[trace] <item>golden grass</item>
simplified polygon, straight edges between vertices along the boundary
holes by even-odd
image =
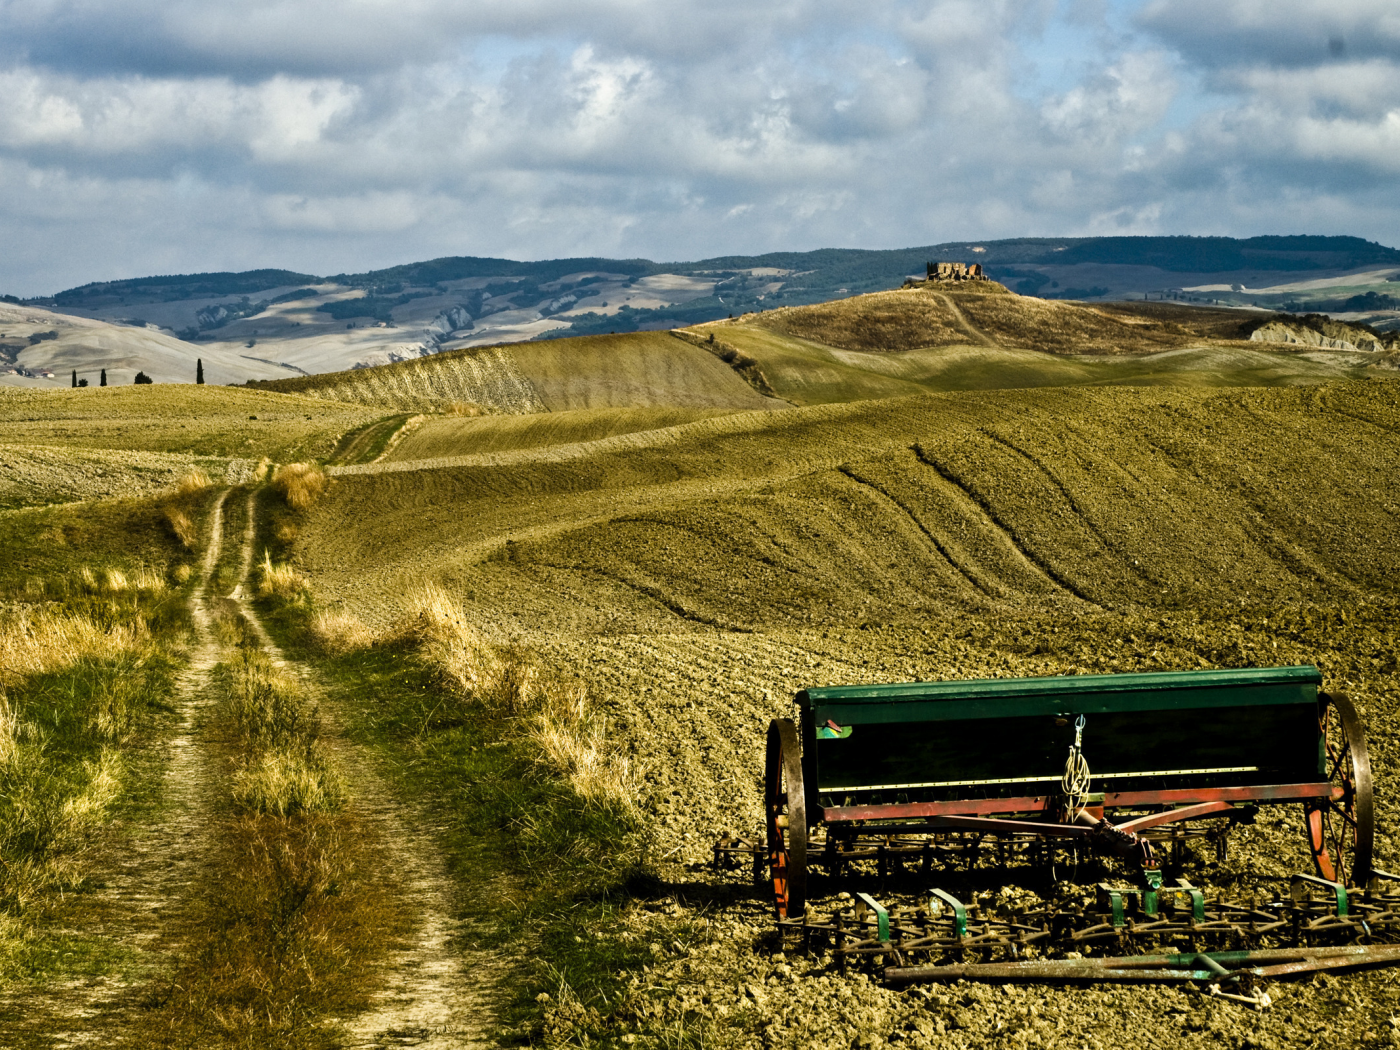
[[[951,345],[977,342],[959,324],[942,298],[928,293],[901,290],[869,294],[818,305],[777,309],[757,315],[745,322],[777,332],[845,349],[873,351],[897,351],[937,345]],[[717,338],[723,338],[725,326],[716,324]]]
[[[189,497],[200,493],[212,487],[213,483],[207,474],[202,469],[192,468],[176,484],[173,488],[174,493],[181,497]]]
[[[420,587],[410,598],[408,618],[395,634],[417,644],[424,659],[433,668],[442,684],[458,696],[469,700],[481,698],[494,689],[501,671],[501,662],[492,648],[469,622],[460,606],[440,584],[430,582]]]
[[[40,608],[13,610],[0,619],[0,686],[13,685],[29,676],[58,670],[84,659],[93,659],[144,652],[150,644],[150,634],[144,620],[135,618],[127,622],[103,624],[86,615]],[[96,580],[85,566],[84,573],[96,588]]]
[[[236,806],[245,812],[271,814],[282,817],[305,813],[333,811],[340,808],[344,800],[344,786],[337,772],[330,766],[320,748],[313,743],[304,745],[270,749],[251,759],[233,775],[232,796]]]
[[[272,562],[269,551],[265,550],[264,558],[259,567],[258,596],[264,598],[272,597],[293,600],[303,595],[309,589],[309,583],[304,575],[288,564]]]
[[[341,655],[373,646],[376,639],[374,632],[355,615],[345,611],[328,611],[322,610],[314,614],[310,623],[310,631],[318,647],[333,655]]]
[[[92,390],[13,390],[0,398],[0,444],[59,446],[155,452],[181,452],[200,456],[253,458],[267,454],[283,462],[317,458],[331,453],[339,436],[374,419],[381,413],[364,407],[244,388],[187,384],[158,384],[140,387],[126,386]]]
[[[617,754],[607,739],[605,719],[589,709],[586,688],[580,683],[562,683],[543,690],[539,710],[529,724],[528,737],[539,753],[539,762],[566,780],[580,797],[591,803],[635,808],[638,786],[627,759]]]
[[[197,537],[196,531],[193,523],[186,511],[178,507],[168,506],[163,511],[164,519],[174,537],[187,550],[194,548]]]
[[[511,720],[536,751],[538,763],[569,784],[584,801],[630,810],[635,806],[636,786],[629,763],[608,743],[605,720],[592,711],[582,684],[544,676],[528,652],[491,647],[469,621],[463,609],[439,583],[428,582],[413,595],[410,617],[397,634],[417,643],[421,658],[436,671],[440,681],[460,702],[477,707],[495,717]]]
[[[734,410],[719,408],[606,408],[519,415],[496,415],[484,418],[466,419],[441,417],[428,419],[383,456],[382,461],[391,462],[520,450],[595,441],[616,436],[663,429],[730,414]]]
[[[318,466],[310,463],[291,463],[278,468],[273,477],[273,487],[283,498],[289,507],[296,511],[306,511],[324,492],[327,485],[326,476]]]

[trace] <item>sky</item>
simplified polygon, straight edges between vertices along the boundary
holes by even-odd
[[[352,272],[452,254],[534,259],[589,255],[674,260],[826,247],[894,248],[965,239],[1113,234],[1349,234],[1400,245],[1400,4],[1393,0],[740,0],[158,0],[0,0],[0,293],[37,296],[90,281],[155,274],[279,267],[317,274]]]

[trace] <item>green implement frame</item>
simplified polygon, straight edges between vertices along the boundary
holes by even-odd
[[[1256,805],[1289,802],[1304,806],[1307,837],[1321,878],[1365,883],[1371,864],[1373,821],[1369,764],[1360,723],[1346,696],[1323,691],[1320,671],[1310,666],[931,682],[810,688],[797,694],[797,720],[777,719],[770,725],[766,793],[769,860],[780,918],[802,914],[810,830],[821,827],[849,842],[861,837],[966,832],[1077,839],[1153,868],[1148,831],[1166,824],[1205,818],[1248,819]]]

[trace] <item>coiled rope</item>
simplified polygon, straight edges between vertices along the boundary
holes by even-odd
[[[1090,786],[1090,771],[1089,766],[1082,752],[1082,735],[1086,720],[1082,713],[1077,719],[1075,725],[1075,741],[1069,748],[1069,753],[1061,783],[1063,793],[1068,803],[1070,820],[1074,820],[1084,809]]]

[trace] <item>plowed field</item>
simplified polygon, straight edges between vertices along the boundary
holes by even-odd
[[[1265,390],[1065,389],[937,395],[712,419],[557,449],[526,449],[431,470],[404,461],[344,472],[304,527],[298,554],[318,593],[379,624],[393,619],[411,586],[427,577],[445,581],[496,641],[526,643],[559,672],[581,677],[609,713],[611,735],[641,771],[665,896],[678,926],[705,931],[676,946],[618,1028],[756,1046],[934,1046],[1309,1045],[1323,1034],[1340,1046],[1383,1035],[1397,999],[1394,977],[1381,973],[1278,988],[1284,1005],[1259,1016],[1164,989],[945,988],[894,994],[833,973],[828,960],[773,957],[760,896],[703,868],[717,830],[757,828],[764,728],[804,685],[1130,670],[1315,663],[1366,712],[1378,789],[1379,866],[1400,864],[1394,828],[1400,701],[1396,656],[1400,543],[1400,383],[1373,380]],[[1241,833],[1227,866],[1191,868],[1196,882],[1223,885],[1307,868],[1295,812],[1280,812]],[[1017,870],[980,889],[1035,881]],[[818,885],[818,907],[847,886]]]

